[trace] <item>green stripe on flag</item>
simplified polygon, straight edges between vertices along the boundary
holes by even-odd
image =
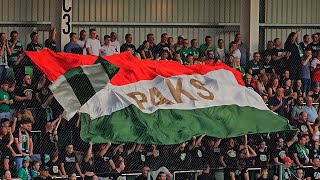
[[[150,114],[144,113],[134,105],[130,105],[129,107],[115,112],[108,116],[104,116],[94,119],[90,119],[89,114],[81,113],[81,138],[85,141],[95,143],[104,143],[108,141],[122,143],[132,142],[144,144],[177,144],[190,139],[194,135],[206,134],[213,137],[222,138],[236,137],[244,134],[276,132],[286,130],[295,130],[289,125],[288,120],[268,110],[261,110],[251,107],[242,107],[235,105],[227,105],[189,110],[160,109]]]
[[[106,73],[107,73],[110,79],[112,79],[113,76],[119,71],[119,67],[112,64],[101,57],[97,57],[99,58],[95,61],[95,64],[100,63],[104,69]]]
[[[81,67],[80,68],[76,68],[69,71],[65,74],[66,79],[70,85],[78,99],[81,105],[85,104],[88,100],[96,94],[96,92],[92,86],[92,85],[88,77],[83,71]]]

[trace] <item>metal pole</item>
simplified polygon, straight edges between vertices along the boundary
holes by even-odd
[[[283,166],[282,162],[279,166],[279,180],[283,180],[283,172],[284,174],[283,170]]]
[[[147,175],[147,180],[151,180],[151,170],[148,170]]]

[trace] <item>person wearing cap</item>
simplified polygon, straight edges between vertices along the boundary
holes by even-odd
[[[42,164],[40,167],[40,172],[39,176],[38,176],[32,179],[37,180],[45,180],[52,179],[50,174],[49,173],[49,168],[46,166]]]
[[[183,64],[188,64],[187,59],[187,57],[191,52],[189,48],[189,43],[188,39],[184,39],[182,44],[182,48],[178,51],[180,54],[181,58],[183,62]]]
[[[22,166],[22,167],[18,169],[18,177],[22,179],[23,180],[31,180],[31,173],[29,169],[28,168],[30,163],[30,159],[29,157],[25,157],[24,159],[23,157]]]
[[[291,170],[290,168],[293,162],[293,160],[289,157],[284,157],[282,160],[284,164],[282,166],[280,165],[276,166],[273,178],[273,180],[278,180],[280,175],[280,168],[282,168],[282,178],[283,180],[287,180],[291,179],[292,175]]]
[[[20,155],[23,157],[17,157],[16,160],[17,168],[18,170],[21,166],[21,163],[24,157],[28,154],[32,157],[33,155],[33,143],[31,134],[29,130],[28,131],[30,124],[31,126],[31,121],[28,119],[22,119],[20,122],[20,128],[16,129],[13,135],[17,151],[16,153],[22,154]]]
[[[5,118],[9,119],[10,121],[11,117],[10,108],[10,104],[13,104],[13,100],[11,99],[9,93],[8,94],[9,85],[9,81],[7,80],[5,80],[1,82],[0,91],[0,119]]]

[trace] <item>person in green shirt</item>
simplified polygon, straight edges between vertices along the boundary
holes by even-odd
[[[205,39],[205,44],[203,44],[199,47],[199,51],[200,57],[206,56],[208,51],[213,51],[214,53],[214,50],[212,42],[212,37],[210,36],[206,36]]]
[[[10,120],[11,116],[9,109],[10,111],[10,104],[13,104],[13,100],[11,98],[10,100],[10,95],[8,93],[9,86],[9,82],[7,80],[3,80],[5,81],[1,82],[0,91],[0,119],[5,118],[6,118]]]
[[[40,163],[37,161],[33,161],[32,165],[31,178],[33,178],[33,179],[39,176],[40,174]]]
[[[189,44],[188,39],[184,39],[183,42],[183,46],[179,51],[181,58],[183,62],[183,64],[187,64],[187,59],[186,59],[188,55],[189,53],[190,55],[190,49],[188,47]]]
[[[22,162],[22,166],[19,170],[18,168],[18,177],[22,179],[23,180],[31,180],[31,174],[29,169],[28,168],[30,163],[30,159],[29,157],[25,157]]]
[[[189,52],[193,54],[194,59],[198,59],[199,55],[200,55],[198,47],[198,40],[196,39],[192,39],[191,42],[191,47],[189,47]]]

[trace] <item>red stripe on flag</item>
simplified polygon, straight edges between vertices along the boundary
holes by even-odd
[[[203,65],[199,64],[188,66],[184,66],[179,63],[170,61],[138,60],[128,52],[123,53],[109,56],[102,57],[113,64],[117,65],[120,69],[118,73],[112,78],[111,83],[115,85],[123,85],[137,82],[141,80],[151,80],[158,76],[168,77],[181,75],[183,74],[190,75],[195,74],[199,74],[203,75],[215,70],[224,69],[231,71],[240,85],[244,85],[242,78],[242,74],[236,70],[228,66],[223,63],[218,63],[214,65]],[[56,53],[48,49],[45,49],[38,52],[25,52],[41,71],[45,73],[49,80],[54,81],[60,76],[64,74],[68,71],[74,68],[78,67],[82,65],[89,65],[94,63],[97,58],[96,56],[82,55],[73,54],[67,53]]]

